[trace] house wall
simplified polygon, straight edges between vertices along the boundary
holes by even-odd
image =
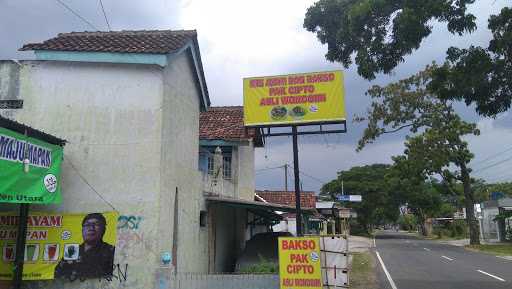
[[[232,147],[232,178],[228,179],[218,178],[217,180],[207,173],[207,153],[201,153],[202,160],[199,162],[203,170],[202,175],[203,191],[218,194],[224,196],[252,201],[254,199],[255,185],[255,161],[254,157],[255,153],[252,141],[244,141]]]
[[[49,206],[31,206],[32,211],[73,212],[85,213],[89,212],[118,211],[121,217],[134,217],[140,220],[138,228],[118,227],[118,238],[114,262],[122,267],[122,272],[114,272],[114,276],[121,276],[110,281],[97,279],[81,281],[56,280],[26,283],[32,288],[154,288],[168,288],[172,266],[164,267],[160,265],[161,253],[175,251],[177,270],[181,272],[205,272],[207,268],[207,233],[199,227],[199,210],[205,206],[201,196],[200,175],[197,168],[199,98],[191,72],[191,64],[184,54],[169,60],[166,69],[153,65],[88,63],[79,62],[33,61],[22,62],[19,71],[19,95],[24,101],[24,109],[8,111],[8,116],[20,122],[67,140],[61,177],[63,198],[62,204]],[[0,62],[0,79],[5,69],[6,62]],[[178,213],[175,214],[175,199],[178,191]],[[1,210],[8,210],[14,207],[4,206]],[[174,223],[180,224],[177,228],[172,227]]]
[[[156,206],[160,194],[161,107],[163,87],[161,69],[151,66],[32,61],[23,63],[20,72],[20,96],[24,101],[23,109],[14,111],[12,116],[18,121],[67,140],[61,175],[63,199],[62,204],[49,206],[31,206],[32,211],[75,212],[85,213],[117,210],[121,216],[134,216],[141,219],[138,229],[119,228],[115,262],[123,267],[127,264],[131,273],[123,286],[144,286],[151,287],[154,282],[153,272],[149,274],[139,273],[158,266],[158,211]],[[72,282],[65,280],[28,283],[35,288],[86,288],[98,283],[98,279],[81,282]],[[107,286],[118,287],[119,283],[102,281]],[[120,242],[120,240],[133,240],[128,242]]]
[[[237,162],[237,182],[236,186],[237,190],[237,194],[240,199],[250,200],[254,200],[255,186],[255,150],[254,145],[252,141],[251,141],[239,146],[238,145]]]
[[[274,232],[289,232],[293,235],[295,236],[296,234],[296,221],[295,217],[288,217],[282,221],[278,224],[273,226],[272,228]]]
[[[177,244],[176,253],[177,272],[206,272],[208,259],[207,242],[208,235],[206,229],[200,227],[199,222],[200,210],[205,208],[202,194],[201,177],[198,166],[199,148],[199,115],[200,109],[199,92],[195,84],[193,66],[185,52],[175,57],[169,57],[169,63],[164,70],[164,99],[162,107],[163,120],[162,141],[162,192],[160,202],[160,215],[159,230],[167,235],[160,236],[161,248],[172,248],[172,240]],[[174,220],[174,196],[178,190],[177,220]],[[179,224],[175,240],[171,228],[173,223]]]
[[[495,242],[499,241],[499,235],[498,226],[497,222],[493,221],[493,220],[499,212],[497,207],[493,208],[486,208],[482,209],[482,218],[480,221],[480,233],[484,240],[488,241]]]
[[[211,245],[214,250],[210,255],[210,262],[212,265],[210,269],[211,273],[217,272],[233,272],[237,258],[241,253],[245,245],[245,234],[247,215],[247,211],[243,209],[238,209],[227,205],[211,204],[208,209],[211,216],[211,220],[214,230],[211,241]]]

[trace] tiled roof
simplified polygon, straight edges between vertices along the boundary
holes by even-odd
[[[256,145],[262,142],[261,137],[255,128],[245,128],[244,123],[244,118],[243,107],[239,106],[226,106],[222,107],[209,107],[207,111],[200,113],[200,139],[207,140],[237,140],[235,141],[254,139]]]
[[[101,32],[81,32],[61,33],[56,37],[52,38],[41,43],[34,43],[26,44],[19,50],[42,50],[65,51],[111,52],[130,53],[145,53],[166,54],[177,50],[185,46],[191,40],[196,38],[197,34],[195,30],[142,30],[140,31],[123,31]]]
[[[291,206],[295,206],[295,191],[266,191],[268,190],[263,191],[257,190],[256,193],[259,197],[263,198],[266,201],[270,203],[274,203]],[[302,191],[301,194],[301,207],[306,208],[315,208],[316,204],[316,197],[314,192],[310,191]]]

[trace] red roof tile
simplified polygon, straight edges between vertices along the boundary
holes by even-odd
[[[245,128],[244,123],[243,107],[239,106],[227,106],[223,107],[209,107],[207,111],[200,114],[200,139],[209,140],[246,140],[253,139],[257,145],[262,143],[261,137],[255,128]]]
[[[270,203],[275,203],[284,205],[295,206],[295,191],[261,191],[257,190],[255,193],[266,201]],[[314,192],[310,191],[302,191],[301,194],[301,207],[306,208],[316,208],[316,196]]]
[[[191,40],[196,38],[197,34],[195,30],[142,30],[140,31],[122,31],[100,32],[81,32],[61,33],[56,37],[52,38],[41,43],[34,43],[26,44],[19,50],[42,50],[65,51],[111,52],[130,53],[147,53],[166,54],[177,50],[185,46]]]

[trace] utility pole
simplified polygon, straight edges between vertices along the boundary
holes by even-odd
[[[292,128],[293,151],[294,167],[294,175],[295,191],[296,213],[296,233],[298,237],[303,237],[302,224],[302,219],[301,204],[300,195],[301,197],[300,188],[299,163],[298,152],[298,135],[297,126],[293,125]]]
[[[284,167],[284,174],[285,188],[285,192],[288,192],[288,173],[287,168],[288,170],[288,164],[286,164],[282,167]]]

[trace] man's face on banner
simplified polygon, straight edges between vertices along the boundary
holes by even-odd
[[[99,242],[102,238],[103,233],[105,229],[101,221],[95,218],[91,218],[84,222],[84,223],[82,227],[82,232],[83,238],[85,243],[93,244]]]

